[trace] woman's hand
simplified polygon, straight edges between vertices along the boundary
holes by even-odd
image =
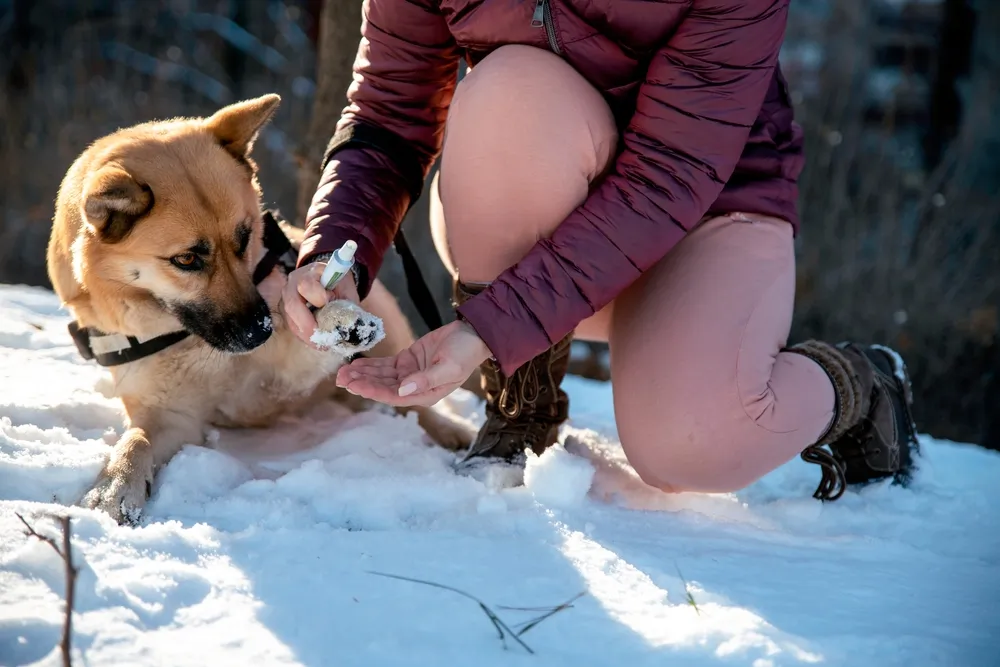
[[[356,284],[352,273],[348,272],[332,290],[327,291],[319,281],[327,263],[316,261],[301,267],[290,273],[282,294],[283,311],[293,333],[304,342],[312,347],[317,348],[310,340],[316,326],[316,319],[308,304],[320,309],[330,301],[344,299],[360,305],[360,300]]]
[[[338,385],[357,395],[392,406],[431,406],[462,385],[479,365],[491,356],[491,352],[469,324],[458,320],[429,333],[394,357],[374,358],[361,358],[340,369],[337,376]]]

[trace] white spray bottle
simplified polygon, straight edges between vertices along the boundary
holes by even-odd
[[[330,290],[334,288],[352,268],[354,264],[354,256],[358,246],[354,240],[349,240],[344,243],[342,247],[335,251],[329,259],[320,280],[325,289]]]

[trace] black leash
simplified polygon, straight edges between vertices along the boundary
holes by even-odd
[[[330,140],[320,167],[322,173],[336,153],[349,146],[358,146],[376,149],[394,161],[403,177],[410,196],[410,209],[420,199],[423,187],[424,176],[419,157],[410,142],[393,132],[379,126],[358,122],[341,129]],[[402,261],[408,294],[421,317],[431,331],[443,326],[443,320],[411,249],[400,227],[395,237],[393,244]]]
[[[443,321],[434,299],[401,228],[394,237],[394,246],[401,259],[407,286],[407,291],[413,303],[424,322],[431,331],[435,330],[443,326]]]

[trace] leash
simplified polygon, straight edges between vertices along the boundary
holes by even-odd
[[[443,321],[435,301],[410,247],[406,240],[401,227],[394,239],[394,246],[401,259],[408,293],[419,314],[430,331],[443,327]]]
[[[424,177],[419,160],[412,145],[400,136],[379,126],[358,122],[343,128],[335,133],[328,143],[319,171],[324,172],[330,161],[337,152],[349,146],[359,146],[377,150],[393,160],[403,176],[410,196],[409,211],[421,197]],[[443,327],[443,320],[430,290],[400,226],[393,240],[394,248],[401,258],[408,294],[421,318],[431,331]]]

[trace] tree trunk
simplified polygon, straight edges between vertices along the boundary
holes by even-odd
[[[930,173],[939,165],[947,147],[957,134],[962,114],[962,106],[956,85],[957,81],[969,73],[970,47],[974,22],[974,15],[966,0],[945,0],[940,31],[936,70],[930,97],[929,124],[924,139],[924,160],[926,172]]]
[[[319,180],[319,169],[325,150],[346,103],[346,92],[352,80],[352,68],[360,40],[361,14],[362,3],[358,0],[322,0],[322,5],[318,18],[318,39],[316,61],[316,88],[310,125],[300,146],[298,158],[298,193],[296,209],[296,222],[302,224]]]
[[[1000,180],[1000,125],[997,111],[1000,106],[1000,17],[1000,3],[995,0],[977,0],[972,4],[976,14],[970,76],[967,83],[962,86],[963,106],[967,109],[964,127],[970,159],[967,165],[967,184],[970,190],[978,195],[990,195],[995,193],[996,185]]]

